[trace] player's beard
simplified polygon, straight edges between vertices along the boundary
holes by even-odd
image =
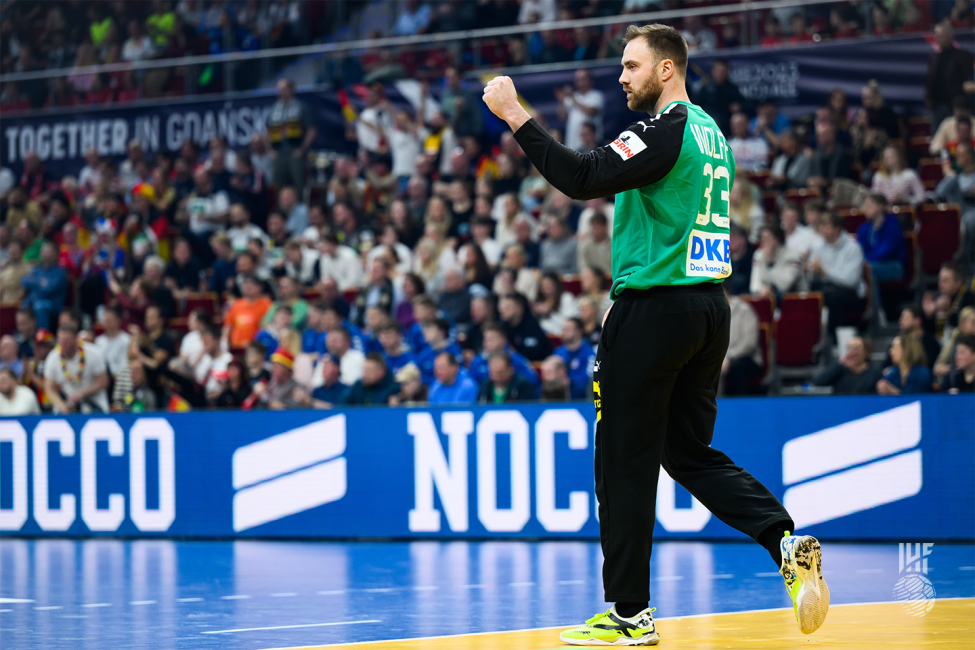
[[[637,112],[645,112],[650,113],[654,112],[656,105],[663,90],[663,85],[655,71],[650,78],[639,88],[633,87],[630,88],[632,94],[628,100],[627,105],[630,110]]]

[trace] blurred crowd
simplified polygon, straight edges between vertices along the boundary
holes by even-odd
[[[440,109],[426,115],[427,84],[415,112],[395,108],[377,82],[346,131],[359,153],[335,159],[324,178],[314,179],[305,166],[315,128],[289,79],[281,79],[265,132],[237,151],[218,136],[202,149],[188,139],[177,152],[148,155],[134,139],[121,162],[90,153],[76,174],[54,178],[35,154],[27,156],[21,176],[0,168],[0,308],[16,309],[14,333],[0,337],[0,413],[133,411],[202,408],[330,408],[337,405],[481,403],[589,398],[596,345],[609,299],[613,205],[610,198],[578,202],[553,189],[529,162],[509,131],[493,142],[484,135],[479,86],[468,85],[452,66],[444,73]],[[880,293],[868,302],[862,269],[866,260],[875,279],[897,280],[906,274],[905,222],[891,208],[945,200],[960,204],[965,241],[971,243],[975,213],[975,161],[968,85],[972,56],[953,47],[952,27],[946,21],[935,28],[941,53],[931,56],[929,98],[933,114],[947,100],[950,112],[932,126],[931,153],[941,156],[944,178],[933,191],[921,186],[904,150],[905,122],[885,104],[881,87],[871,81],[856,98],[837,90],[815,114],[793,122],[769,102],[751,106],[736,89],[721,59],[694,98],[723,128],[739,169],[730,194],[732,277],[724,283],[732,305],[732,341],[722,375],[725,394],[761,392],[762,361],[756,313],[740,296],[771,296],[812,289],[824,293],[830,343],[840,327],[865,328],[867,304],[901,326],[883,367],[871,364],[869,338],[848,341],[843,358],[815,381],[841,392],[970,391],[975,380],[975,300],[970,281],[973,246],[961,247],[920,302],[901,306],[906,294]],[[561,106],[552,124],[537,116],[558,140],[585,154],[613,137],[601,128],[605,98],[581,69],[570,86],[553,90]],[[847,232],[840,210],[853,208],[865,217],[856,233]]]
[[[7,82],[0,90],[0,108],[6,112],[135,101],[188,94],[247,90],[260,86],[263,75],[274,75],[292,59],[274,57],[266,67],[256,60],[188,67],[183,65],[95,74],[77,71],[95,64],[122,64],[199,55],[231,53],[368,38],[418,35],[561,20],[593,18],[711,6],[706,0],[349,0],[124,0],[85,2],[80,0],[0,1],[0,71],[23,73],[55,69],[65,70],[64,76]],[[755,31],[743,22],[747,14],[735,13],[666,19],[683,33],[693,53],[758,45],[769,46],[876,35],[923,32],[945,19],[957,29],[971,29],[975,22],[971,0],[843,0],[799,7],[782,7],[762,12]],[[447,48],[413,49],[394,54],[386,50],[354,51],[332,60],[318,72],[318,82],[336,86],[411,78],[438,78],[449,65],[464,70],[614,58],[621,54],[619,42],[627,22],[601,27],[579,27],[452,43]]]

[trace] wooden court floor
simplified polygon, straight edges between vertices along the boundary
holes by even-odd
[[[813,647],[851,649],[868,648],[905,648],[931,650],[959,650],[975,648],[975,598],[938,600],[924,617],[910,616],[902,603],[853,604],[832,607],[822,628],[808,637],[798,631],[792,610],[780,609],[717,615],[705,615],[657,620],[657,629],[661,637],[660,648],[706,650],[732,648],[754,648],[764,650],[793,650]],[[302,646],[300,650],[381,648],[385,650],[543,650],[572,647],[561,644],[558,638],[559,628],[334,645]],[[275,650],[299,650],[293,648]]]

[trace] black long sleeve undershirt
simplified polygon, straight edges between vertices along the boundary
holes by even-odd
[[[680,154],[687,117],[687,106],[673,103],[668,110],[654,117],[633,123],[612,142],[589,153],[582,154],[560,144],[532,118],[518,129],[514,135],[529,159],[539,171],[554,187],[573,199],[582,200],[603,197],[652,184],[666,176],[676,163]]]

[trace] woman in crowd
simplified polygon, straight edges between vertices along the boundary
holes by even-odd
[[[729,216],[732,222],[738,224],[749,233],[749,240],[753,243],[757,243],[759,236],[759,232],[765,222],[764,211],[759,201],[755,201],[752,189],[753,185],[745,172],[736,173],[734,185],[730,193],[729,208]]]
[[[578,305],[574,296],[564,289],[561,279],[555,271],[548,271],[543,274],[540,284],[538,299],[532,304],[532,310],[546,334],[553,336],[560,336],[566,319],[578,316]]]
[[[916,171],[907,167],[903,150],[890,144],[884,149],[879,168],[872,178],[871,191],[883,194],[889,203],[904,203],[919,204],[925,200],[925,189]]]
[[[425,235],[429,235],[431,225],[440,233],[442,239],[446,240],[447,237],[451,236],[452,216],[448,203],[442,198],[438,196],[434,196],[428,201],[426,212],[424,216]]]
[[[580,274],[581,288],[581,292],[582,296],[591,298],[598,309],[604,314],[612,305],[612,301],[609,295],[609,287],[610,279],[601,269],[589,266],[582,269]]]
[[[395,317],[404,329],[411,327],[415,321],[413,313],[412,302],[415,297],[426,293],[425,281],[415,273],[408,273],[403,276],[402,291],[403,300],[395,307]],[[416,255],[413,260],[417,259]]]
[[[601,331],[602,317],[605,312],[601,310],[597,301],[590,297],[586,296],[582,296],[579,300],[579,305],[580,319],[582,319],[585,338],[594,349],[598,346]]]
[[[851,112],[846,95],[841,88],[834,88],[829,94],[827,104],[835,116],[837,129],[840,131],[848,131],[850,127],[850,122]]]
[[[936,382],[940,383],[954,368],[955,349],[958,339],[967,335],[975,335],[975,308],[969,306],[962,309],[959,313],[958,327],[952,333],[948,341],[941,350],[934,365],[933,371]]]
[[[242,408],[246,400],[251,394],[252,390],[246,367],[239,359],[235,359],[228,365],[227,376],[227,384],[215,401],[215,407],[220,408],[235,409]]]
[[[484,287],[485,291],[489,291],[493,284],[494,276],[480,246],[475,243],[471,243],[465,247],[466,249],[466,257],[463,270],[466,283],[469,287],[476,285]]]
[[[877,394],[882,395],[896,395],[914,393],[926,393],[932,391],[932,379],[931,374],[927,367],[927,361],[921,342],[913,336],[897,336],[893,340],[889,351],[892,365],[885,369],[882,377],[877,384]]]

